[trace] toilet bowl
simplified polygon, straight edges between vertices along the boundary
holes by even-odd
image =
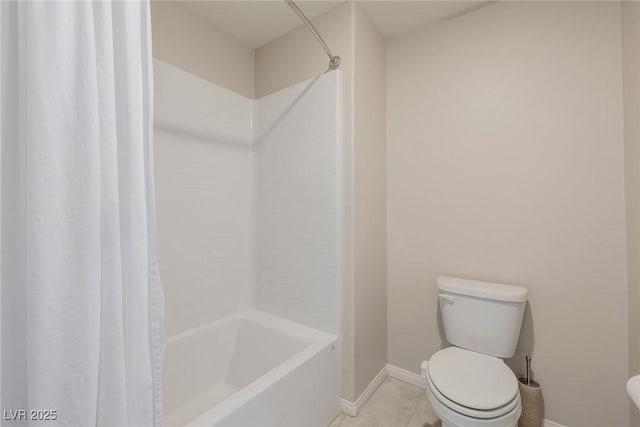
[[[427,385],[427,396],[434,411],[442,421],[444,427],[484,426],[489,427],[515,427],[522,411],[516,378],[512,371],[498,358],[455,347],[449,347],[434,354],[427,366],[425,373]]]
[[[440,306],[445,334],[448,342],[454,346],[440,350],[433,354],[428,362],[423,362],[423,376],[427,384],[427,396],[435,413],[441,418],[444,427],[515,427],[522,412],[518,383],[515,375],[502,360],[513,356],[518,340],[528,290],[523,287],[440,276],[437,280]]]

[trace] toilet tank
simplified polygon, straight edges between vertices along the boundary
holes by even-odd
[[[455,346],[482,353],[502,358],[509,358],[513,356],[518,342],[525,305],[527,298],[527,289],[523,287],[464,279],[448,277],[438,277],[437,282],[439,293],[439,303],[447,341]]]

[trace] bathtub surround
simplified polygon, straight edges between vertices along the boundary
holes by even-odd
[[[587,426],[628,426],[629,408],[624,386],[627,378],[627,299],[625,242],[620,29],[620,10],[617,2],[499,2],[387,42],[389,329],[389,363],[417,373],[421,359],[445,345],[438,308],[435,276],[449,274],[526,286],[530,293],[519,348],[510,366],[518,373],[522,373],[524,351],[533,354],[534,374],[544,386],[545,417],[561,424]]]
[[[337,295],[339,199],[337,163],[339,159],[338,110],[338,73],[330,73],[254,101],[224,89],[160,61],[154,61],[155,77],[156,174],[158,201],[158,229],[165,290],[167,294],[167,331],[172,335],[252,307],[263,309],[334,334],[338,332]]]
[[[156,93],[156,167],[158,203],[158,227],[163,285],[167,295],[167,329],[169,334],[165,370],[167,425],[181,425],[201,415],[198,423],[212,424],[273,425],[284,424],[326,426],[338,412],[340,383],[339,310],[340,273],[338,236],[339,224],[339,72],[332,72],[253,101],[160,61],[154,61]],[[263,411],[267,404],[285,408],[310,381],[317,385],[314,392],[299,398],[297,410],[286,412],[286,417]],[[284,325],[280,335],[256,333],[255,328],[267,330],[276,324]],[[294,322],[316,330],[305,337],[294,331],[302,327]],[[184,375],[184,366],[198,366],[196,376]],[[254,367],[239,373],[238,359]],[[255,381],[268,370],[268,380]],[[288,368],[275,367],[286,360]],[[223,349],[218,364],[214,356]],[[214,400],[220,403],[209,411]],[[249,360],[259,354],[260,361]]]
[[[345,3],[312,20],[317,29],[342,60],[340,68],[342,75],[340,97],[341,101],[342,169],[342,208],[343,222],[341,251],[342,255],[342,329],[341,333],[342,355],[342,395],[352,401],[358,396],[354,394],[354,347],[353,294],[352,215],[352,175],[351,171],[352,153],[352,87],[353,81],[352,68],[353,32],[352,28],[353,4]],[[316,45],[316,41],[308,34],[308,30],[302,26],[255,50],[256,70],[256,96],[266,95],[287,86],[315,76],[326,67],[325,59]],[[292,57],[299,58],[295,61],[288,61]]]
[[[0,407],[5,411],[24,411],[24,421],[8,422],[3,412],[2,426],[44,424],[55,426],[85,425],[162,426],[161,373],[161,293],[157,272],[153,178],[152,77],[148,2],[4,2],[0,3],[0,86],[1,218],[1,368],[2,393]]]
[[[254,111],[256,229],[256,305],[259,309],[335,335],[340,335],[339,293],[340,259],[338,234],[340,207],[339,140],[339,72],[333,72],[255,100]]]
[[[386,325],[386,236],[385,93],[385,66],[384,39],[360,6],[352,2],[347,2],[312,20],[334,53],[342,57],[341,71],[343,75],[341,95],[343,144],[342,173],[342,202],[343,208],[342,254],[343,269],[342,311],[343,373],[342,396],[353,404],[386,363],[387,342]],[[313,38],[306,34],[306,28],[300,27],[256,50],[256,94],[260,96],[317,75],[318,71],[326,68],[326,60]]]
[[[250,146],[252,140],[251,119],[253,101],[162,62],[155,60],[154,65],[155,99],[155,174],[157,200],[159,256],[166,302],[166,329],[169,337],[243,310],[255,307],[255,277],[254,254],[255,218],[254,201],[254,154]]]
[[[352,176],[350,167],[352,159],[352,106],[351,102],[353,81],[352,68],[353,32],[352,28],[353,4],[345,3],[312,20],[314,25],[328,44],[342,60],[340,68],[342,74],[340,98],[341,102],[342,168],[342,208],[343,222],[341,251],[342,255],[342,329],[341,333],[342,353],[342,396],[354,400],[354,367],[353,286],[352,233],[351,229],[352,213]],[[315,76],[326,67],[326,61],[316,42],[305,27],[301,26],[255,50],[256,96],[262,96]],[[299,60],[290,61],[294,57]]]

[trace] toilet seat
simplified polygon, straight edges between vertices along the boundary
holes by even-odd
[[[444,405],[459,413],[473,418],[486,419],[499,417],[513,410],[519,405],[520,401],[516,377],[501,359],[491,356],[455,347],[449,347],[434,354],[428,364],[426,379],[429,387],[436,398]]]
[[[520,399],[516,399],[517,405],[513,410],[501,416],[494,418],[489,418],[485,419],[468,416],[460,413],[450,408],[435,397],[431,387],[427,387],[426,391],[427,397],[435,413],[442,421],[442,427],[517,427],[518,421],[522,411]]]
[[[461,414],[472,418],[481,419],[490,419],[497,418],[515,409],[520,404],[520,397],[518,396],[514,397],[509,403],[500,407],[489,410],[480,410],[463,406],[449,399],[441,393],[433,383],[429,375],[427,373],[427,381],[429,389],[437,400],[450,409]]]

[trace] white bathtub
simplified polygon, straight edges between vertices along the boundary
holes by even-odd
[[[326,427],[339,412],[340,381],[339,355],[336,346],[337,337],[260,311],[249,310],[183,333],[168,340],[164,369],[165,426],[265,426]]]

